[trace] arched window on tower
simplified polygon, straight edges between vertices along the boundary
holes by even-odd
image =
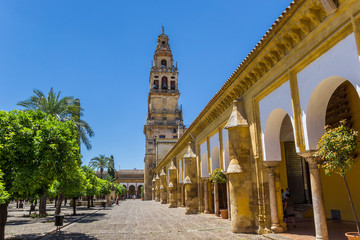
[[[175,81],[171,81],[170,84],[171,82],[171,90],[175,90]]]
[[[166,68],[167,66],[167,62],[164,58],[162,61],[161,59],[161,67],[164,68],[162,67]]]
[[[161,83],[162,89],[168,89],[168,81],[167,77],[162,77],[162,85]]]
[[[154,84],[153,88],[155,89],[159,89],[159,80],[154,80]]]

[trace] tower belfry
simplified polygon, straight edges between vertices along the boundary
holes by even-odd
[[[182,112],[182,108],[178,105],[178,101],[180,94],[178,88],[178,70],[174,63],[172,54],[169,43],[169,37],[164,33],[164,29],[162,26],[162,34],[158,36],[156,49],[154,56],[154,61],[150,71],[148,103],[147,116],[146,123],[144,127],[144,133],[146,137],[145,150],[145,173],[144,177],[145,183],[145,199],[151,200],[153,170],[161,160],[165,157],[168,152],[177,141],[184,131]]]

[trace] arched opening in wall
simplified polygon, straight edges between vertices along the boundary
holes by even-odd
[[[296,150],[293,123],[290,117],[285,110],[278,108],[272,111],[266,121],[264,136],[264,156],[265,161],[279,161],[276,171],[280,174],[278,179],[280,186],[276,193],[279,196],[284,197],[287,189],[291,197],[299,210],[300,214],[306,212],[311,209],[311,201],[309,179],[309,173],[307,164],[304,159],[298,155]],[[279,210],[283,208],[281,202],[277,202]],[[284,192],[279,192],[280,188]]]
[[[141,187],[144,187],[142,185],[138,185],[137,194],[137,198],[141,198]]]
[[[295,144],[293,126],[289,115],[286,115],[283,120],[281,125],[280,132],[280,141],[282,160],[279,166],[280,177],[281,187],[285,192],[288,187],[289,193],[295,204],[311,204],[311,194],[309,174],[308,165],[304,158],[297,154]]]
[[[136,196],[136,190],[134,185],[130,185],[129,188],[128,192],[128,196],[129,198],[133,198],[133,196]]]
[[[162,67],[166,68],[167,66],[167,62],[164,58],[162,61],[161,59],[161,67],[164,68]]]
[[[155,89],[159,89],[159,80],[154,80],[154,83],[153,88]]]
[[[307,121],[308,127],[309,142],[317,142],[321,134],[316,135],[317,132],[324,133],[323,126],[328,125],[336,128],[341,120],[346,119],[348,126],[353,128],[358,132],[360,129],[360,101],[359,96],[354,86],[348,81],[337,77],[335,87],[330,88],[327,81],[332,82],[333,78],[327,79],[320,83],[311,96],[308,109],[309,113],[307,113],[308,117],[312,117],[311,121]],[[332,174],[332,176],[326,176],[321,168],[321,182],[323,193],[326,218],[331,219],[350,221],[354,221],[348,198],[343,178],[336,174]],[[359,163],[353,167],[352,172],[347,173],[346,176],[354,203],[360,202],[360,193],[356,190],[360,181],[360,165]],[[358,217],[360,213],[360,208],[359,204],[354,205]],[[357,162],[360,160],[360,152],[359,148],[355,154]],[[326,103],[322,106],[318,106],[315,100]],[[316,129],[317,125],[319,122],[323,124],[320,129]],[[315,108],[318,112],[317,115],[312,112]],[[323,95],[313,96],[313,94],[319,94],[320,91]]]
[[[163,89],[165,90],[168,89],[168,81],[167,77],[162,77],[162,86],[161,84],[162,88]]]
[[[175,85],[175,81],[171,81],[170,84],[171,82],[171,90],[175,90],[176,89]]]

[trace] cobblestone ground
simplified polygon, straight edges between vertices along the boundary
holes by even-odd
[[[233,234],[231,231],[231,222],[214,216],[210,214],[184,215],[185,208],[175,208],[169,209],[168,205],[164,205],[153,201],[127,200],[118,205],[105,210],[101,210],[61,229],[61,233],[48,235],[41,239],[98,239],[102,240],[121,239],[182,239],[190,240],[197,239],[268,239],[258,235],[244,234]]]

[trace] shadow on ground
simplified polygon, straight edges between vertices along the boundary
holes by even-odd
[[[88,240],[96,240],[99,238],[94,237],[81,233],[71,233],[62,232],[58,233],[55,233],[42,238],[39,238],[43,240],[48,239],[60,240],[67,239],[71,240],[75,239]]]

